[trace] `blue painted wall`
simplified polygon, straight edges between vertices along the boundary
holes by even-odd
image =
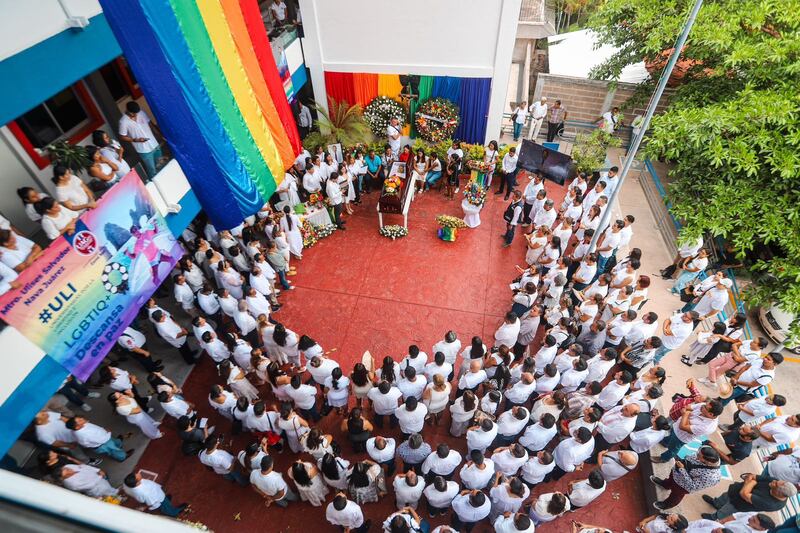
[[[58,92],[76,82],[122,54],[121,50],[104,16],[100,14],[90,19],[90,23],[84,30],[70,29],[53,36],[15,55],[0,62],[0,125],[4,125],[38,105]]]

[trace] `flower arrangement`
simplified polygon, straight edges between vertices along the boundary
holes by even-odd
[[[303,241],[303,248],[309,248],[315,245],[318,241],[317,233],[315,228],[308,220],[304,220],[300,228]]]
[[[408,229],[402,226],[398,225],[387,225],[380,228],[379,232],[383,236],[394,240],[408,235]]]
[[[451,137],[459,123],[459,108],[452,102],[446,99],[440,98],[434,98],[424,102],[418,109],[415,115],[415,123],[417,131],[421,138],[431,143],[437,143]]]
[[[119,496],[116,496],[108,495],[101,498],[100,497],[100,501],[114,505],[120,505],[122,500]]]
[[[464,193],[463,193],[468,203],[477,206],[483,206],[485,202],[486,198],[486,189],[485,189],[476,183],[473,182],[470,186],[466,187]]]
[[[178,521],[183,523],[197,530],[202,531],[211,531],[208,526],[199,521],[195,521],[185,520],[179,519]]]
[[[401,104],[393,99],[386,96],[378,96],[366,106],[363,114],[366,121],[369,125],[374,135],[381,138],[386,137],[386,131],[391,119],[395,118],[399,119],[401,127],[405,125],[405,110]]]
[[[308,201],[309,205],[317,206],[323,203],[323,198],[321,194],[319,193],[312,193],[309,195],[309,199]]]
[[[491,169],[491,165],[481,160],[469,160],[467,166],[472,170],[476,170],[480,172],[487,172]]]
[[[325,224],[323,225],[313,225],[316,234],[317,240],[324,238],[329,236],[335,232],[337,228],[334,224]]]
[[[467,227],[464,221],[460,218],[454,216],[448,215],[439,215],[436,217],[436,221],[442,228],[452,228],[454,229],[465,228]]]
[[[391,176],[384,181],[383,195],[395,195],[399,194],[400,189],[402,186],[402,181],[396,176]]]

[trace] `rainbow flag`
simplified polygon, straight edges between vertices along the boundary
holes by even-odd
[[[301,148],[297,127],[286,97],[256,0],[100,0],[106,17],[147,99],[148,103],[204,210],[218,230],[237,226],[244,218],[257,212],[272,195]]]

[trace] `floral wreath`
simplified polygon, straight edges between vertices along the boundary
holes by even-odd
[[[406,112],[402,105],[393,99],[386,96],[377,96],[365,107],[363,115],[375,136],[382,138],[386,136],[386,131],[392,118],[397,118],[400,122],[401,130],[405,123]]]
[[[398,194],[400,189],[402,186],[402,182],[397,176],[393,176],[384,180],[384,186],[383,193],[386,195],[394,195]]]
[[[432,143],[436,143],[446,139],[451,138],[455,130],[459,123],[459,107],[449,100],[441,98],[433,98],[421,104],[415,115],[415,123],[417,131],[422,139]]]
[[[467,187],[463,193],[466,199],[469,204],[477,206],[481,206],[485,203],[486,195],[486,190],[478,185],[477,183],[473,183]]]

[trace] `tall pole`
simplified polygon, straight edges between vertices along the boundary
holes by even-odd
[[[634,138],[630,149],[625,159],[622,171],[620,172],[619,183],[613,192],[603,213],[598,228],[606,228],[609,224],[612,208],[628,174],[641,143],[671,75],[704,0],[696,0],[680,36],[677,41],[667,64],[662,74],[642,122],[639,133]],[[594,252],[602,232],[596,231],[590,243],[589,251]]]

